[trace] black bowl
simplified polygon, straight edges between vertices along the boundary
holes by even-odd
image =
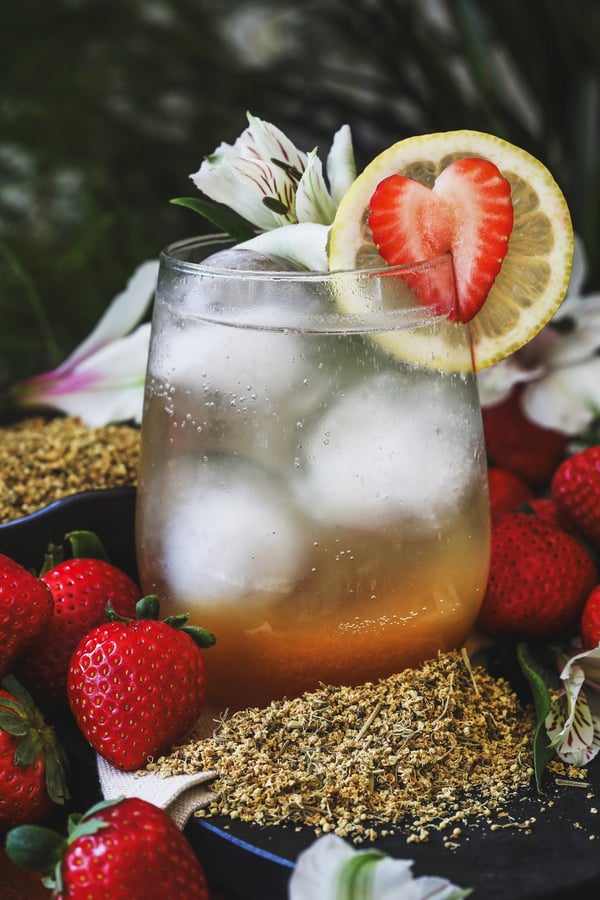
[[[0,552],[30,569],[39,571],[48,544],[61,545],[70,531],[87,530],[97,534],[106,550],[111,562],[137,581],[137,571],[135,545],[135,512],[136,488],[132,486],[119,487],[80,492],[52,502],[34,513],[0,524]]]

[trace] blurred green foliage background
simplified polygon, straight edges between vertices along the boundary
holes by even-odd
[[[351,124],[359,167],[392,142],[413,133],[470,127],[495,133],[529,150],[546,163],[567,195],[576,228],[586,245],[590,265],[587,289],[599,289],[600,3],[592,0],[280,0],[1,0],[0,49],[0,384],[47,369],[59,362],[85,336],[140,261],[156,257],[163,244],[207,229],[198,215],[168,204],[171,197],[195,194],[188,176],[222,140],[233,141],[246,125],[246,109],[279,125],[304,151],[320,145],[324,156],[334,132],[344,121]]]

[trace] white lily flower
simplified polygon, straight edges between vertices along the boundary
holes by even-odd
[[[526,383],[520,398],[526,416],[538,425],[574,436],[583,433],[600,414],[600,293],[581,295],[586,269],[585,253],[581,241],[577,237],[569,288],[565,299],[550,323],[524,348],[505,360],[477,374],[481,402],[484,407],[493,405],[505,399],[517,384]]]
[[[255,237],[236,245],[236,249],[250,249],[266,255],[272,254],[287,260],[303,269],[313,272],[326,272],[328,268],[327,243],[329,231],[328,227],[320,224],[307,222],[302,224],[290,225],[267,232],[263,232]]]
[[[415,879],[411,872],[412,861],[395,859],[375,850],[356,850],[339,836],[325,834],[300,854],[288,885],[288,900],[393,900],[457,900],[467,896],[471,891],[459,889],[444,878],[424,876]]]
[[[79,418],[92,428],[115,422],[132,420],[139,424],[141,420],[145,377],[150,335],[150,323],[145,323],[132,331],[145,314],[154,295],[158,271],[158,261],[148,261],[138,267],[128,282],[125,290],[116,296],[89,336],[54,370],[20,381],[11,388],[12,400],[20,407],[48,407]]]
[[[226,205],[262,231],[268,231],[290,224],[311,222],[326,225],[331,224],[341,195],[356,176],[349,126],[343,126],[337,133],[327,160],[327,174],[331,188],[331,193],[325,181],[322,164],[315,149],[309,154],[299,150],[279,128],[247,113],[249,125],[232,145],[223,142],[202,163],[198,171],[190,176],[197,188],[212,200]]]
[[[565,691],[554,701],[545,721],[546,730],[552,746],[561,760],[568,764],[579,767],[586,765],[595,758],[600,750],[600,645],[594,649],[577,653],[568,659],[561,672],[560,677]],[[588,690],[583,690],[586,683]]]

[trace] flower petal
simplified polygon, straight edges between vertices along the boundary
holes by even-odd
[[[289,222],[289,216],[270,209],[264,202],[265,198],[276,198],[281,189],[279,183],[284,181],[283,175],[273,171],[273,167],[259,160],[245,160],[238,157],[233,158],[226,164],[216,163],[212,157],[202,162],[199,170],[190,176],[199,190],[216,202],[225,204],[249,222],[264,230],[277,228]]]
[[[595,417],[600,414],[600,356],[596,356],[586,361],[550,372],[542,378],[527,385],[522,394],[523,409],[528,417],[542,427],[555,429],[569,435],[575,435],[585,431]]]
[[[141,264],[129,279],[125,290],[115,297],[93,330],[83,342],[65,359],[61,365],[50,374],[58,375],[76,366],[88,356],[94,353],[104,345],[127,334],[142,318],[150,305],[156,286],[159,264],[156,259]]]
[[[552,346],[547,348],[544,360],[547,365],[553,367],[568,365],[584,360],[600,349],[600,293],[568,298],[565,302],[565,308],[557,322],[570,320],[572,326],[563,334],[559,333],[558,339],[553,342]]]
[[[477,372],[477,384],[481,405],[485,407],[495,405],[506,399],[516,385],[533,380],[540,375],[543,370],[539,368],[528,369],[521,365],[518,355],[515,354],[484,370]]]
[[[349,125],[345,124],[335,133],[326,163],[326,172],[330,187],[330,192],[336,207],[355,179],[357,175],[351,132]]]
[[[18,399],[21,406],[45,406],[79,418],[90,427],[97,427],[111,423],[132,420],[139,424],[141,420],[145,377],[150,335],[150,323],[145,323],[128,336],[113,341],[82,361],[80,365],[50,379],[47,375],[32,378],[18,385]]]
[[[575,654],[568,659],[561,672],[560,677],[566,691],[555,700],[545,722],[547,733],[553,747],[563,761],[576,766],[583,766],[590,762],[600,751],[600,718],[597,713],[597,702],[591,705],[586,694],[582,689],[586,676],[592,670],[596,675],[598,670],[597,665],[600,661],[600,647]]]
[[[314,223],[303,223],[283,227],[263,233],[236,246],[254,250],[259,253],[276,255],[288,260],[303,269],[315,272],[324,272],[328,270],[327,249],[327,242],[329,230],[325,225]]]
[[[247,113],[249,125],[236,140],[233,146],[223,143],[207,158],[203,161],[198,171],[190,176],[197,188],[214,201],[225,204],[260,229],[269,230],[280,227],[295,221],[295,197],[297,186],[307,165],[307,155],[297,149],[279,128]]]
[[[243,150],[243,155],[255,156],[265,160],[276,160],[300,172],[304,169],[307,159],[306,154],[302,151],[298,150],[292,141],[276,126],[257,117],[247,113],[249,126],[242,134],[239,140]]]
[[[464,891],[442,878],[426,876],[414,879],[410,870],[413,864],[411,860],[394,859],[376,850],[355,850],[340,837],[333,835],[326,835],[318,839],[300,854],[288,885],[288,900],[382,900],[457,900],[468,895],[469,891]]]
[[[597,647],[586,650],[582,650],[570,656],[566,661],[561,672],[560,678],[565,681],[569,679],[572,667],[577,666],[581,668],[584,672],[586,680],[592,680],[600,684],[600,642]]]
[[[323,174],[321,161],[314,150],[309,156],[306,168],[298,185],[296,196],[296,216],[299,223],[315,222],[325,225],[330,225],[335,215],[336,207],[328,191]]]
[[[568,694],[562,695],[554,702],[545,722],[548,736],[560,759],[567,764],[579,767],[587,765],[600,751],[600,721],[592,715],[586,694],[578,691],[577,701],[571,701]]]

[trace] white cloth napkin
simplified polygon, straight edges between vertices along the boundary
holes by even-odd
[[[184,828],[188,820],[196,810],[207,806],[216,799],[217,795],[208,785],[218,776],[216,771],[205,771],[189,775],[158,776],[149,771],[124,772],[114,767],[105,759],[97,753],[96,758],[98,775],[102,794],[105,800],[116,799],[120,796],[141,798],[162,808],[170,815],[180,829]],[[194,730],[194,734],[200,737],[210,736],[215,726],[215,721],[209,712],[204,712]]]

